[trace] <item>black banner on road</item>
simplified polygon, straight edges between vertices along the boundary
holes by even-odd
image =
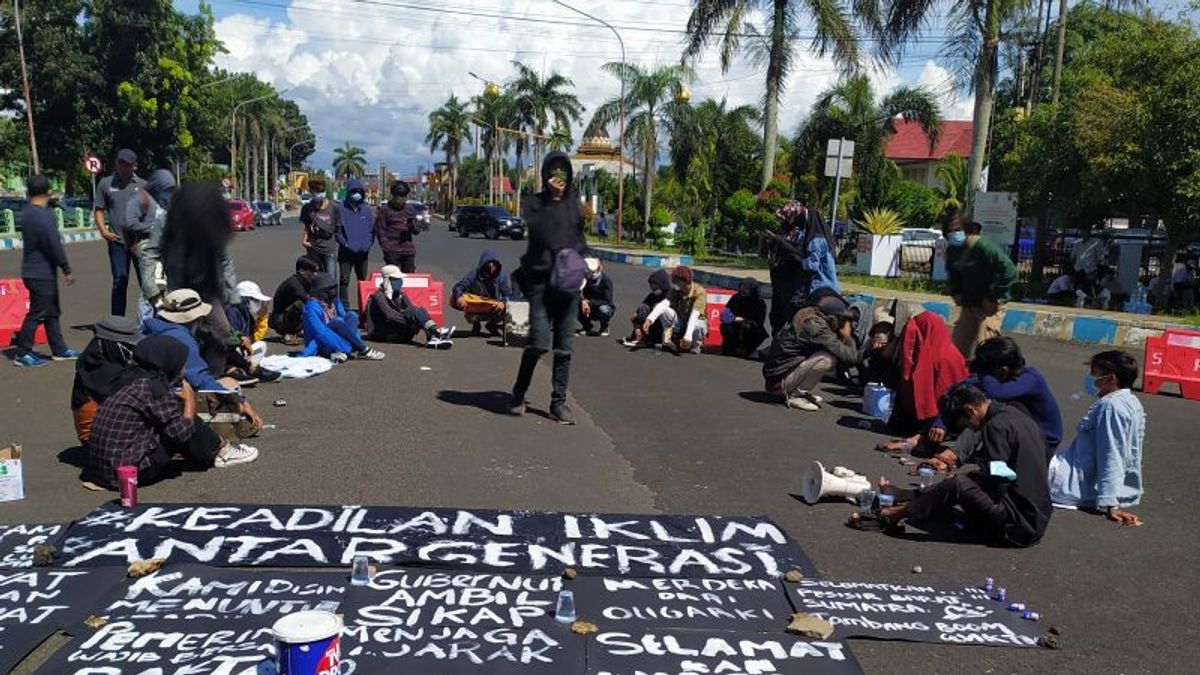
[[[602,631],[589,640],[587,649],[588,675],[689,675],[703,673],[734,675],[863,675],[861,668],[844,643],[833,641],[813,641],[790,635],[708,631],[666,630]]]
[[[43,568],[0,570],[0,672],[7,672],[50,635],[59,629],[78,636],[84,630],[83,621],[101,605],[101,598],[112,591],[124,575],[124,570],[119,568],[88,570],[67,570]]]
[[[18,524],[16,525],[0,525],[0,569],[31,567],[33,560],[35,546],[42,544],[55,545],[66,528],[64,524]]]
[[[791,609],[780,581],[769,579],[708,578],[646,578],[590,577],[576,579],[569,587],[573,589],[579,614],[608,630],[644,629],[648,627],[720,630],[736,630],[746,632],[782,632],[790,620]]]

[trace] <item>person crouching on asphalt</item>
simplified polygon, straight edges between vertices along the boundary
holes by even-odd
[[[303,331],[306,344],[299,356],[322,356],[337,364],[343,363],[350,358],[369,360],[383,360],[385,354],[368,346],[362,341],[358,329],[358,314],[347,310],[339,297],[339,282],[327,273],[320,273],[314,279],[310,296],[303,310]]]
[[[92,423],[99,405],[123,386],[122,376],[127,367],[132,365],[132,350],[142,338],[141,328],[135,320],[109,315],[96,322],[92,327],[94,337],[85,348],[76,362],[76,371],[71,394],[71,409],[78,440],[82,445],[88,442]]]
[[[141,340],[132,351],[133,365],[121,372],[119,388],[99,406],[92,423],[84,478],[112,489],[117,487],[117,469],[122,466],[137,466],[139,484],[144,485],[157,480],[171,463],[173,454],[180,454],[193,466],[223,468],[254,461],[259,454],[257,449],[248,445],[227,442],[198,415],[197,393],[183,375],[190,352],[185,345],[167,335],[151,335]]]
[[[591,336],[608,336],[610,322],[615,313],[615,306],[613,296],[613,283],[611,277],[607,274],[598,258],[586,258],[585,262],[588,269],[579,309],[579,320],[581,327],[577,334],[581,332]]]
[[[301,341],[298,336],[302,330],[302,318],[303,308],[308,299],[313,280],[320,269],[320,263],[306,255],[297,259],[295,266],[295,273],[280,284],[272,299],[272,308],[268,323],[269,327],[281,336],[285,345],[299,345]]]
[[[662,339],[662,326],[656,322],[649,321],[650,315],[656,311],[661,312],[670,306],[669,294],[671,289],[670,274],[664,269],[657,269],[648,276],[649,292],[643,299],[631,318],[633,326],[630,336],[621,341],[623,345],[630,348],[651,347],[661,343]]]
[[[823,379],[840,365],[846,367],[857,364],[860,352],[853,338],[853,319],[845,302],[836,297],[825,297],[816,305],[798,310],[790,323],[777,333],[767,353],[762,370],[767,391],[781,394],[788,408],[809,411],[818,411],[824,399],[816,393]]]
[[[951,388],[939,401],[940,414],[954,432],[968,428],[979,434],[980,442],[970,461],[980,469],[970,473],[953,475],[931,486],[912,490],[899,489],[885,482],[880,485],[881,492],[890,494],[896,503],[879,509],[878,515],[884,526],[893,526],[906,519],[916,524],[930,523],[939,518],[954,518],[956,505],[965,513],[967,532],[991,543],[1023,547],[1037,544],[1044,535],[1053,511],[1047,474],[1044,434],[1032,417],[1016,406],[994,401],[978,385],[961,383]]]
[[[403,291],[404,275],[400,268],[395,265],[386,265],[381,269],[382,283],[368,299],[365,315],[366,333],[369,339],[380,342],[409,343],[417,333],[424,331],[426,336],[426,346],[431,348],[449,349],[453,344],[450,339],[454,332],[454,328],[439,328],[426,309],[415,305]]]
[[[1131,389],[1138,376],[1138,361],[1125,351],[1111,350],[1096,354],[1091,358],[1084,384],[1087,393],[1097,398],[1078,425],[1076,435],[1071,444],[1053,457],[1049,469],[1051,496],[1054,504],[1104,513],[1108,519],[1123,525],[1141,526],[1142,519],[1125,509],[1138,504],[1143,491],[1142,472],[1142,455],[1146,416],[1143,407]]]
[[[244,385],[253,380],[260,382],[274,382],[280,379],[280,373],[261,367],[259,362],[266,355],[267,345],[262,340],[265,336],[270,308],[271,298],[263,293],[258,284],[252,281],[240,281],[236,287],[241,301],[235,305],[226,305],[225,310],[231,329],[230,345],[227,364],[230,373]],[[248,377],[242,379],[243,374]]]
[[[728,356],[749,357],[755,353],[768,335],[764,326],[767,314],[766,302],[759,297],[759,282],[752,277],[745,277],[739,283],[738,291],[728,302],[721,315],[722,354]]]
[[[47,361],[33,351],[33,342],[38,325],[44,326],[54,361],[76,359],[80,354],[66,345],[60,327],[60,311],[57,275],[61,268],[66,285],[71,285],[75,282],[54,217],[48,207],[51,191],[49,180],[43,175],[34,175],[27,180],[29,202],[22,211],[22,238],[23,246],[21,272],[23,282],[29,293],[29,307],[20,329],[12,341],[17,351],[12,364],[19,367],[37,367],[46,365]]]
[[[463,276],[452,288],[451,299],[451,307],[462,311],[466,320],[472,325],[472,336],[480,336],[485,326],[490,336],[500,336],[506,304],[513,294],[508,280],[503,274],[503,266],[498,255],[490,249],[483,252],[476,267]]]
[[[663,333],[662,344],[663,350],[671,352],[688,352],[699,353],[708,332],[706,311],[707,293],[705,288],[693,280],[693,272],[689,267],[680,265],[671,272],[671,291],[669,295],[670,302],[665,308],[660,304],[651,312],[642,328],[644,332],[649,332],[652,324],[658,321],[662,326]]]

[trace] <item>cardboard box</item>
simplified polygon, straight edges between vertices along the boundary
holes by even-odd
[[[24,498],[23,485],[22,458],[22,450],[19,444],[14,443],[0,449],[0,502],[20,500]]]

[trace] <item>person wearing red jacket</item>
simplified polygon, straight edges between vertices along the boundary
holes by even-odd
[[[404,275],[416,272],[415,262],[416,252],[414,238],[420,232],[416,210],[406,202],[410,189],[407,183],[397,180],[390,185],[390,199],[377,210],[374,228],[387,265],[396,265]]]

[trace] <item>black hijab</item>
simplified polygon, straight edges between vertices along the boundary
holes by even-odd
[[[83,351],[76,364],[76,381],[72,393],[72,408],[78,408],[85,404],[89,398],[99,404],[128,382],[122,377],[132,362],[132,346],[112,340],[97,337],[92,339]]]
[[[832,233],[829,227],[824,221],[819,212],[806,206],[804,214],[802,217],[804,223],[796,223],[804,229],[803,245],[802,249],[807,253],[809,242],[818,237],[822,237],[826,240],[831,251],[836,251],[835,241]]]
[[[165,396],[170,390],[171,385],[182,375],[188,356],[188,350],[180,341],[165,335],[151,335],[140,341],[133,351],[134,365],[123,373],[124,385],[140,379],[149,379],[152,392],[155,396]]]

